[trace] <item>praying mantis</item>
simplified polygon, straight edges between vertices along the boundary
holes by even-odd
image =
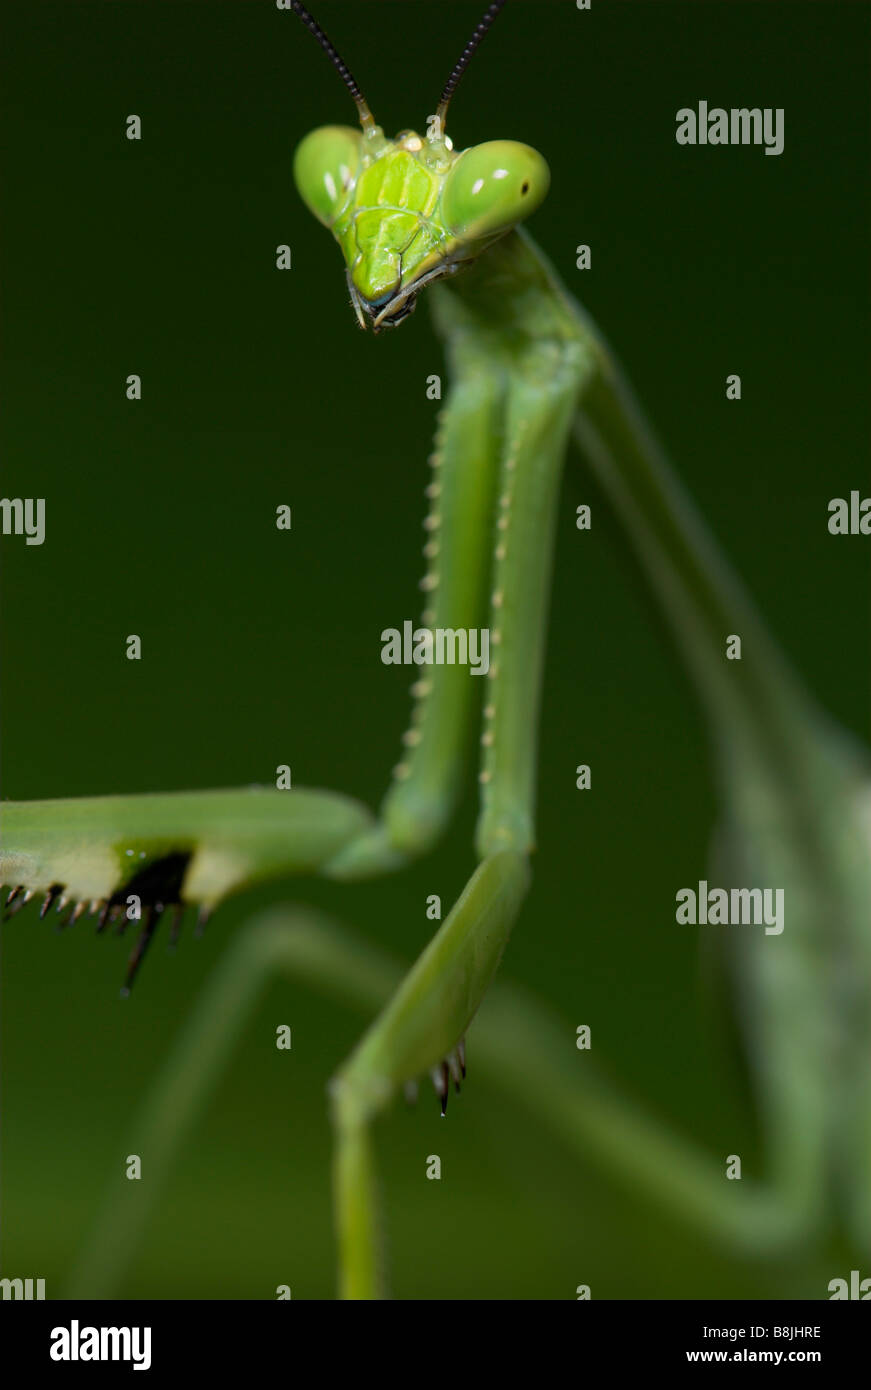
[[[457,666],[435,666],[417,685],[413,719],[394,781],[377,817],[349,799],[321,791],[227,791],[5,804],[1,872],[16,909],[34,895],[77,920],[92,907],[102,927],[121,923],[129,896],[140,897],[143,914],[127,980],[132,983],[164,909],[195,904],[206,915],[236,889],[299,871],[349,882],[402,868],[436,845],[458,802],[479,685],[483,683],[477,869],[430,944],[398,985],[385,962],[359,954],[329,927],[272,914],[236,952],[216,985],[223,1007],[203,1012],[226,1030],[263,972],[277,967],[342,981],[377,1017],[330,1087],[336,1147],[334,1179],[341,1294],[364,1299],[383,1293],[375,1216],[372,1123],[405,1085],[432,1071],[442,1106],[464,1071],[463,1038],[487,992],[528,891],[534,827],[537,728],[555,512],[564,457],[574,438],[627,530],[680,646],[712,729],[722,798],[724,871],[737,883],[786,885],[790,923],[778,944],[747,935],[738,965],[761,1107],[767,1121],[771,1182],[728,1186],[717,1167],[567,1070],[547,1020],[503,992],[491,1023],[481,1020],[480,1051],[531,1075],[530,1098],[569,1132],[723,1241],[760,1249],[786,1248],[839,1213],[863,1251],[869,1245],[868,909],[868,779],[864,757],[830,728],[788,670],[673,480],[607,347],[520,224],[547,194],[547,165],[530,147],[500,141],[455,153],[444,132],[447,107],[460,74],[502,5],[491,5],[449,83],[428,132],[385,139],[349,72],[304,6],[292,5],[336,63],[357,105],[362,130],[328,127],[301,142],[294,166],[300,193],[343,246],[353,307],[363,326],[398,328],[423,290],[447,354],[453,384],[439,427],[430,493],[423,627],[472,630],[487,623],[492,641],[490,672],[482,683]],[[168,1114],[179,1105],[169,1079],[143,1133],[171,1153]],[[193,1089],[204,1072],[203,1032],[192,1035],[182,1075]],[[732,632],[742,636],[743,660],[726,665],[722,647]],[[105,1263],[110,1219],[91,1257],[91,1272]]]

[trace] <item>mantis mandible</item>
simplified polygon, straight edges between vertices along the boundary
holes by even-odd
[[[561,471],[573,435],[626,526],[673,628],[711,723],[722,797],[725,863],[735,882],[786,884],[791,920],[781,939],[741,938],[741,989],[771,1164],[770,1185],[728,1194],[719,1173],[679,1146],[667,1158],[678,1178],[668,1200],[724,1239],[762,1248],[785,1245],[839,1215],[864,1251],[871,1245],[871,1138],[868,779],[865,758],[830,728],[792,676],[675,483],[606,345],[521,225],[548,192],[548,165],[531,147],[501,138],[458,153],[445,132],[449,102],[478,44],[504,5],[491,4],[452,73],[425,133],[385,138],[348,67],[303,5],[291,5],[333,61],[356,105],[361,130],[332,125],[307,135],[296,152],[295,179],[305,203],[340,243],[357,322],[376,331],[401,325],[425,289],[453,379],[433,453],[423,628],[490,631],[491,664],[484,682],[457,665],[432,665],[419,685],[402,758],[377,818],[347,798],[324,792],[232,791],[5,804],[1,880],[10,886],[9,912],[37,895],[75,921],[90,909],[101,927],[123,923],[129,897],[140,899],[143,914],[126,981],[131,986],[164,911],[195,903],[204,917],[236,888],[306,870],[349,881],[398,869],[436,844],[455,809],[481,684],[479,865],[450,915],[399,984],[385,967],[361,992],[370,1011],[386,1003],[330,1087],[336,1146],[334,1181],[342,1295],[363,1299],[382,1293],[374,1215],[372,1121],[405,1084],[431,1072],[443,1108],[465,1071],[465,1035],[490,984],[527,892],[534,843],[536,740],[554,525]],[[532,1102],[572,1117],[563,1122],[641,1181],[632,1151],[670,1146],[630,1113],[579,1089],[572,1102],[544,1022],[527,1018],[527,1055],[550,1080]],[[285,923],[275,920],[249,957],[241,950],[222,987],[226,1018],[259,971],[282,965],[318,975],[317,949],[303,961]],[[481,1033],[482,1054],[508,1046],[507,1001],[501,1025]],[[721,645],[732,631],[744,637],[745,659],[726,666]],[[325,934],[325,968],[341,974],[342,941]],[[523,1031],[519,1005],[511,1024]]]

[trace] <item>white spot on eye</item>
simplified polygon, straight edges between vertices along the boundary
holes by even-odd
[[[423,148],[423,143],[419,136],[414,135],[405,140],[404,147],[407,151],[414,152],[419,151]]]
[[[477,195],[484,186],[484,182],[483,178],[478,178],[472,186],[472,195]]]
[[[497,179],[503,179],[508,177],[509,171],[505,169],[498,169],[493,172],[492,178]]]
[[[132,857],[134,853],[133,849],[128,849],[124,852],[127,856]]]
[[[324,175],[324,184],[329,197],[331,201],[335,201],[336,197],[336,186],[332,175],[328,171]]]

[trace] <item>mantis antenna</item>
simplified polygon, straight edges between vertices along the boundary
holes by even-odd
[[[442,91],[436,113],[439,131],[444,134],[446,111],[462,76],[481,41],[504,6],[507,0],[494,0],[478,24],[450,75]]]
[[[299,0],[291,0],[291,8],[313,35],[331,60],[349,91],[356,105],[361,125],[366,134],[375,129],[375,120],[354,76],[329,38],[311,14]],[[476,45],[472,44],[468,56]]]

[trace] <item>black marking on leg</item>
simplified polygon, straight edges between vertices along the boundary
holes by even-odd
[[[86,913],[97,916],[97,933],[103,933],[109,923],[116,926],[116,935],[123,935],[128,921],[127,898],[135,894],[140,902],[142,928],[130,958],[123,993],[128,994],[141,965],[153,935],[166,907],[173,909],[170,945],[176,945],[184,907],[181,894],[185,876],[192,856],[192,850],[172,852],[154,860],[136,872],[105,899],[76,899],[63,884],[53,883],[45,892],[39,915],[42,920],[54,905],[59,916],[57,931],[73,924]],[[25,907],[34,895],[34,890],[17,885],[12,887],[6,897],[2,918],[4,923]],[[198,935],[210,913],[204,907],[200,913]]]
[[[185,874],[192,856],[190,851],[176,851],[152,861],[132,875],[122,886],[113,892],[109,901],[113,905],[125,904],[128,896],[135,894],[143,905],[154,906],[159,903],[164,906],[181,901],[181,890]]]

